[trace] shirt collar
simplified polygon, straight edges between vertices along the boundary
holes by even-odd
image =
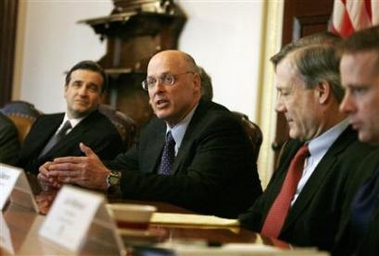
[[[314,157],[327,151],[335,141],[349,125],[349,123],[348,119],[345,119],[328,130],[319,136],[313,139],[309,142],[309,149],[310,155]]]
[[[77,118],[69,119],[67,114],[66,112],[62,123],[60,127],[61,128],[66,121],[69,120],[71,124],[72,128],[70,129],[72,129],[82,121],[86,116],[85,117]]]
[[[171,129],[167,124],[166,133],[167,134],[170,130],[175,141],[175,149],[176,153],[177,153],[179,149],[185,134],[185,133],[192,118],[196,109],[197,109],[198,105],[196,105],[186,116],[185,118],[173,127]]]

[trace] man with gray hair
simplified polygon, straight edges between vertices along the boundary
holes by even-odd
[[[274,57],[276,66],[276,88],[278,93],[276,111],[283,113],[289,126],[289,135],[291,140],[286,143],[282,152],[278,167],[264,192],[256,201],[248,211],[239,217],[242,226],[261,233],[266,236],[280,239],[297,246],[317,247],[323,250],[330,250],[333,244],[338,225],[345,190],[345,186],[349,173],[356,166],[358,161],[371,150],[368,146],[362,144],[357,140],[357,136],[350,126],[345,114],[339,112],[339,105],[343,97],[344,92],[340,83],[339,66],[339,59],[335,54],[335,47],[327,44],[310,44],[302,46],[295,47],[278,58]]]

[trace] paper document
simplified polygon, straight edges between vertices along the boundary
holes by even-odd
[[[239,223],[237,219],[230,219],[222,218],[210,215],[190,214],[167,213],[163,213],[155,212],[151,218],[150,223],[155,224],[172,224],[195,225],[199,225],[222,226],[230,226],[232,227],[239,226]]]

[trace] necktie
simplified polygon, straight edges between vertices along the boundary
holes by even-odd
[[[72,128],[71,124],[69,120],[67,120],[64,124],[62,128],[54,135],[51,138],[42,151],[40,155],[41,156],[45,155],[48,152],[65,136],[68,130]]]
[[[166,137],[166,141],[162,155],[161,162],[158,170],[158,174],[166,175],[170,175],[172,170],[173,163],[175,158],[175,141],[172,136],[171,131],[169,131]]]
[[[290,205],[294,195],[303,170],[304,166],[305,159],[309,156],[308,145],[303,145],[298,151],[292,160],[290,164],[289,169],[286,176],[280,192],[274,202],[269,211],[265,221],[262,228],[261,233],[264,235],[277,238],[279,235],[290,208]]]

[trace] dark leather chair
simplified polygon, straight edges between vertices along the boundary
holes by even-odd
[[[32,125],[36,119],[38,117],[43,113],[37,109],[36,109],[34,105],[28,102],[24,101],[12,101],[8,103],[3,107],[0,111],[12,120],[16,126],[18,130],[20,142],[22,144]]]
[[[133,119],[128,116],[115,108],[113,106],[105,104],[101,104],[99,107],[99,112],[103,114],[108,117],[115,126],[119,132],[127,148],[131,147],[133,145],[135,137],[137,132],[137,128],[136,124]]]
[[[260,149],[263,139],[263,135],[261,130],[258,125],[257,125],[248,118],[248,116],[242,113],[235,111],[233,111],[234,115],[241,121],[244,128],[250,140],[254,151],[253,160],[256,164],[258,158]]]

